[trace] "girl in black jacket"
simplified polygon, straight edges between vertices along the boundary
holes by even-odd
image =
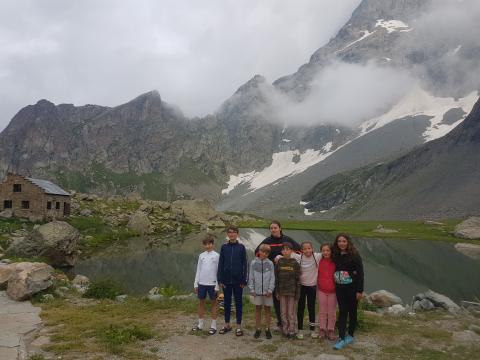
[[[336,294],[339,307],[338,327],[339,331],[339,341],[335,344],[334,349],[341,349],[354,341],[354,333],[357,321],[357,307],[358,301],[363,297],[364,283],[364,276],[362,260],[353,244],[349,235],[341,233],[337,235],[333,245],[332,252],[334,262],[336,267],[334,277],[336,285]],[[346,335],[347,316],[348,318],[348,335]]]

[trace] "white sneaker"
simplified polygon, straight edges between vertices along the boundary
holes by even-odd
[[[319,333],[314,331],[312,331],[311,334],[311,338],[314,339],[318,339],[319,337]]]
[[[297,339],[299,340],[303,340],[304,338],[304,336],[302,332],[300,331],[299,331],[296,336]]]

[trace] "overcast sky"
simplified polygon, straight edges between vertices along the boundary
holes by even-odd
[[[66,1],[61,0],[2,0],[0,4],[0,129],[4,128],[19,109],[44,98],[56,103],[119,105],[147,91],[157,88],[165,101],[176,104],[189,116],[200,115],[212,112],[240,86],[255,74],[262,74],[271,82],[281,76],[294,72],[318,48],[330,39],[348,19],[360,0],[243,0],[212,0],[206,1],[184,0],[137,0],[133,1],[99,0]]]

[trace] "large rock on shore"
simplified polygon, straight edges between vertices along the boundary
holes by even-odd
[[[127,227],[141,234],[149,234],[153,232],[152,226],[151,222],[146,214],[142,211],[136,211],[130,218],[128,222]]]
[[[380,290],[372,293],[368,296],[368,299],[376,306],[380,308],[387,308],[393,306],[393,305],[402,304],[402,299],[396,295],[388,291],[384,290]]]
[[[454,234],[457,237],[467,239],[480,239],[480,217],[471,217],[466,220],[462,222],[455,227]]]
[[[480,259],[480,245],[473,244],[467,243],[458,243],[453,247],[459,252],[471,258],[476,259]]]
[[[220,227],[225,225],[221,218],[221,214],[216,211],[207,200],[195,199],[197,200],[177,200],[171,204],[171,211],[181,217],[187,222],[194,225],[199,225],[218,226]]]
[[[80,233],[73,227],[67,223],[62,221],[54,221],[34,228],[30,234],[23,238],[20,238],[11,245],[7,251],[10,254],[21,256],[39,256],[47,258],[49,263],[53,266],[61,267],[66,266],[73,266],[77,260],[78,254],[78,241],[80,237]]]
[[[451,312],[457,312],[461,308],[452,300],[446,296],[435,292],[431,290],[427,290],[429,291],[415,295],[413,301],[414,301],[413,305],[414,309],[420,309],[427,310],[435,308],[442,308]],[[427,303],[430,303],[434,306],[432,307]]]
[[[14,269],[8,281],[7,294],[13,299],[19,301],[29,299],[30,297],[38,292],[46,289],[53,285],[53,277],[54,269],[47,264],[42,263],[21,262],[23,263],[16,263],[8,265]]]

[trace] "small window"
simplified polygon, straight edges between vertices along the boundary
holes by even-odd
[[[52,203],[53,202],[49,201],[47,203],[47,208],[48,210],[52,209]]]
[[[29,201],[22,201],[21,204],[21,208],[24,209],[29,209]]]
[[[13,192],[21,192],[21,184],[13,184]]]
[[[11,209],[12,207],[12,200],[4,200],[4,209]]]
[[[60,202],[56,202],[56,209],[59,210],[60,208]]]

